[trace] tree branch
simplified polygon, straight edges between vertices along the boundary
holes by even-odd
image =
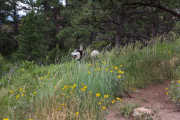
[[[150,7],[157,8],[164,11],[169,13],[172,14],[172,15],[177,17],[180,18],[180,14],[173,10],[172,10],[160,5],[160,4],[146,3],[137,2],[133,3],[126,3],[122,5],[129,6],[137,6],[135,5],[141,6],[145,6]]]

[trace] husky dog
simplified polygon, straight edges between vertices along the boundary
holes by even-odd
[[[71,54],[74,59],[76,60],[80,60],[81,59],[83,55],[83,51],[79,49],[75,49]]]
[[[83,46],[81,44],[79,49],[75,49],[71,54],[74,59],[77,60],[81,60],[81,59],[83,55]]]
[[[76,60],[81,60],[84,55],[84,53],[82,45],[80,45],[80,49],[76,49],[71,53],[72,57]],[[100,53],[98,50],[93,50],[90,54],[91,57],[93,58],[97,57]]]
[[[90,55],[92,56],[90,57],[96,57],[101,53],[97,50],[93,50]]]

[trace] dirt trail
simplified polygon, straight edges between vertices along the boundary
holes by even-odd
[[[172,102],[171,102],[166,94],[166,92],[165,88],[167,88],[169,84],[169,81],[165,82],[166,83],[156,85],[152,85],[144,89],[137,90],[133,93],[131,94],[132,98],[124,98],[124,102],[126,103],[127,102],[138,104],[138,105],[150,108],[153,110],[155,110],[158,117],[158,119],[157,118],[153,120],[179,120],[180,120],[180,112]],[[109,112],[110,113],[106,116],[106,120],[133,120],[131,119],[123,118],[117,110],[112,107]],[[114,105],[117,107],[118,105],[119,104]]]

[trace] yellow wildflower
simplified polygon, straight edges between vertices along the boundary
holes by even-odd
[[[64,90],[66,89],[70,86],[67,85],[63,85],[65,86],[61,89]]]
[[[9,90],[9,93],[12,94],[15,92],[13,90]]]
[[[65,106],[64,102],[63,104],[60,104],[60,106]]]
[[[96,93],[96,97],[100,97],[102,95],[100,93]]]
[[[176,82],[180,84],[180,80],[179,80]]]
[[[120,74],[124,74],[124,71],[118,70],[119,75]]]
[[[67,87],[68,89],[68,85],[64,85],[65,90]]]
[[[121,75],[118,75],[117,78],[120,79],[121,77]]]
[[[102,110],[106,110],[106,106],[102,106]]]
[[[108,98],[109,96],[110,95],[106,94],[105,93],[104,98]]]
[[[76,88],[77,85],[74,83],[72,87],[72,89]]]
[[[122,99],[118,97],[116,97],[116,100],[120,101],[121,103],[122,101]]]
[[[117,100],[112,100],[112,104],[114,104],[116,101]]]
[[[164,93],[167,95],[168,95],[168,92]]]
[[[168,88],[165,88],[165,90],[168,90]]]
[[[22,93],[21,96],[24,96],[24,93]]]
[[[82,90],[80,91],[84,91],[82,92],[86,91],[87,87],[87,86],[83,84],[84,87],[80,89]]]
[[[98,105],[101,105],[103,103],[99,102],[98,101]]]
[[[116,66],[114,66],[114,69],[117,70],[119,68]]]
[[[57,111],[61,111],[61,107],[59,107],[58,106]]]
[[[78,116],[79,116],[79,112],[76,112],[75,115]]]
[[[113,71],[114,70],[110,70],[111,74]]]
[[[87,89],[87,87],[88,86],[84,85],[84,88]]]
[[[10,120],[7,118],[3,118],[3,120]]]
[[[84,92],[86,91],[86,87],[85,89],[84,87],[80,89],[83,93]]]
[[[18,100],[20,96],[20,94],[17,94],[16,96],[16,100]]]
[[[34,120],[30,118],[29,118],[28,120]]]
[[[88,74],[91,74],[90,70],[89,72],[88,70]]]
[[[22,92],[23,90],[23,88],[19,88],[19,91]]]

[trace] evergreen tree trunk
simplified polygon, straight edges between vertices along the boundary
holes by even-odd
[[[18,1],[13,1],[12,5],[13,11],[13,17],[12,15],[13,19],[13,23],[14,25],[13,26],[15,35],[17,35],[19,31],[18,30],[18,20],[17,7],[17,3],[16,2]]]

